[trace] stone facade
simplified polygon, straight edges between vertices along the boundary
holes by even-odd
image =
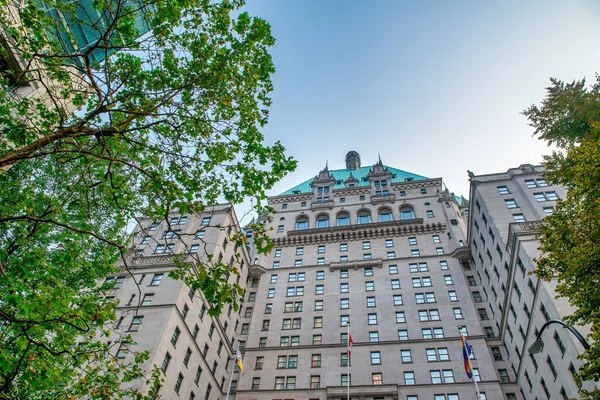
[[[488,333],[488,344],[495,355],[494,363],[501,376],[515,387],[525,399],[578,398],[578,388],[574,381],[572,372],[577,370],[582,362],[576,359],[583,349],[579,342],[566,330],[557,325],[550,325],[541,338],[546,343],[540,354],[529,354],[527,349],[536,339],[537,334],[544,323],[550,319],[560,319],[574,312],[565,298],[555,299],[555,281],[547,282],[539,280],[531,273],[535,267],[535,259],[540,255],[538,241],[535,236],[538,222],[552,212],[556,199],[566,197],[565,188],[548,184],[544,178],[545,168],[526,164],[503,173],[476,176],[471,173],[469,244],[476,267],[471,279],[476,285],[472,289],[477,307],[485,310],[489,319],[481,322]],[[584,336],[589,332],[587,327],[577,327]],[[587,382],[586,388],[593,388],[593,382]]]
[[[353,342],[350,372],[351,378],[350,397],[365,399],[475,399],[475,386],[467,377],[463,367],[461,332],[465,332],[474,351],[473,366],[478,370],[480,390],[490,399],[503,398],[503,390],[466,276],[474,269],[466,242],[467,219],[456,198],[443,188],[442,179],[414,178],[397,179],[403,172],[385,166],[379,161],[362,174],[357,152],[347,156],[347,169],[330,171],[326,167],[313,180],[268,200],[276,213],[271,223],[274,248],[270,254],[253,255],[254,262],[266,270],[254,287],[250,287],[247,296],[253,300],[245,302],[242,322],[248,333],[240,336],[245,352],[246,374],[238,381],[236,397],[241,400],[264,399],[331,399],[347,397],[345,357],[348,319]]]

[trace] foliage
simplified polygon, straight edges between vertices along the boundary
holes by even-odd
[[[274,69],[268,49],[274,42],[267,22],[238,11],[242,1],[175,0],[103,0],[66,2],[61,0],[38,2],[0,0],[0,50],[4,66],[0,72],[0,201],[0,398],[42,399],[69,398],[102,399],[143,396],[119,388],[121,382],[152,379],[140,369],[149,354],[137,354],[133,363],[114,358],[115,350],[97,340],[99,335],[108,335],[115,318],[115,305],[102,299],[108,287],[96,287],[98,279],[116,271],[111,267],[119,260],[127,267],[128,223],[142,215],[157,222],[167,221],[172,212],[199,213],[220,201],[238,203],[250,196],[258,212],[264,212],[265,191],[296,166],[285,154],[281,144],[266,145],[259,129],[266,124]],[[205,289],[215,314],[226,304],[238,304],[240,288],[221,279],[232,267],[218,264],[203,255],[194,261],[207,273],[194,276],[189,264],[179,263],[178,276],[199,289]],[[89,41],[86,46],[79,45],[74,25],[80,25]],[[258,224],[254,229],[263,238],[264,225]],[[269,240],[261,240],[262,249],[269,249]],[[62,24],[70,20],[72,30]]]
[[[558,278],[557,295],[567,297],[576,311],[565,319],[571,324],[591,326],[591,332],[587,339],[592,344],[591,349],[583,354],[586,362],[579,372],[579,379],[600,381],[600,293],[597,289],[600,285],[600,184],[600,77],[592,86],[587,88],[584,80],[567,84],[554,78],[541,107],[532,106],[524,112],[539,137],[559,146],[560,150],[545,158],[549,171],[547,177],[550,182],[564,186],[568,191],[567,198],[557,201],[554,213],[543,221],[540,233],[542,255],[539,259],[536,274],[545,279]]]

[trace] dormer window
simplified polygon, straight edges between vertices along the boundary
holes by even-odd
[[[376,180],[374,181],[375,189],[375,195],[378,196],[385,196],[389,195],[388,187],[388,183],[387,180]]]
[[[317,188],[317,195],[316,202],[325,202],[329,201],[329,197],[330,187],[328,186],[320,186],[318,187]]]

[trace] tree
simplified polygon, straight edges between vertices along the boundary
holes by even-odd
[[[109,285],[98,287],[97,280],[113,272],[116,260],[126,261],[129,238],[126,225],[142,216],[158,222],[167,220],[171,212],[197,213],[222,200],[236,204],[249,196],[260,214],[270,211],[264,205],[265,192],[296,166],[279,142],[267,146],[259,129],[267,123],[273,65],[268,49],[274,42],[268,23],[239,11],[243,0],[205,0],[105,0],[66,2],[59,0],[20,2],[0,0],[0,128],[0,398],[99,398],[144,397],[138,393],[118,388],[122,382],[151,378],[138,367],[149,355],[137,353],[135,362],[126,364],[114,357],[115,350],[97,341],[97,335],[108,334],[115,317],[114,304],[102,300]],[[190,265],[178,260],[177,277],[205,292],[217,315],[225,303],[237,306],[242,289],[221,279],[232,268],[200,256],[194,261],[201,274],[193,274]],[[260,223],[253,226],[256,241],[263,251],[271,246]],[[127,346],[128,337],[113,346]],[[244,238],[239,235],[233,238],[241,244]]]
[[[565,318],[570,324],[591,325],[591,331],[587,339],[592,343],[591,348],[582,355],[586,362],[579,371],[578,380],[600,381],[600,293],[597,289],[600,285],[600,94],[600,76],[588,89],[584,80],[567,83],[553,79],[540,108],[534,105],[523,112],[540,139],[556,144],[560,150],[545,158],[549,172],[546,176],[550,182],[564,186],[568,191],[566,199],[558,200],[553,214],[543,220],[539,234],[542,254],[538,261],[536,273],[542,279],[558,278],[557,295],[568,298],[576,312]],[[586,395],[599,397],[599,393]]]

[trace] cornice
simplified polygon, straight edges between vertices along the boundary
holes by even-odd
[[[306,244],[304,245],[342,242],[352,240],[373,239],[439,233],[445,231],[447,224],[437,223],[431,223],[424,224],[422,218],[408,220],[400,220],[394,221],[331,227],[327,228],[316,228],[304,230],[288,231],[286,237],[274,238],[274,244],[279,247]]]

